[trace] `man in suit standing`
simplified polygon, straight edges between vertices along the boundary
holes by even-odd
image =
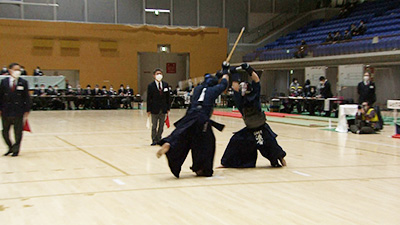
[[[161,139],[162,134],[166,115],[170,110],[170,94],[169,87],[168,83],[162,81],[163,75],[163,71],[158,68],[153,71],[153,76],[155,80],[148,85],[147,92],[147,112],[149,117],[151,114],[152,126],[152,146],[156,145]]]
[[[20,65],[16,63],[9,64],[9,69],[11,76],[2,80],[0,86],[0,111],[2,118],[3,129],[2,133],[5,141],[9,148],[8,152],[3,155],[6,156],[12,153],[12,157],[18,156],[20,150],[20,146],[22,139],[22,134],[23,130],[24,122],[27,118],[31,107],[31,103],[27,81],[19,77],[21,74]],[[15,142],[16,143],[12,144],[9,136],[9,132],[11,125],[14,125]]]
[[[320,83],[321,90],[320,88],[320,93],[319,97],[325,99],[332,98],[333,96],[331,89],[331,85],[329,81],[323,76],[319,77]],[[330,117],[331,111],[331,105],[329,105],[329,111],[325,111],[325,115],[326,117]]]
[[[369,106],[371,106],[372,107],[376,100],[375,87],[375,83],[371,81],[371,77],[369,73],[367,72],[366,72],[363,77],[363,81],[358,84],[357,91],[359,95],[359,99],[358,103],[361,104],[364,102],[368,102]]]

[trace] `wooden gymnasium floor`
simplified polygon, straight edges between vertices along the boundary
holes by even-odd
[[[32,112],[30,118],[33,134],[25,134],[19,158],[0,156],[0,225],[32,224],[44,225],[139,224],[330,224],[400,224],[400,141],[389,137],[393,132],[393,127],[387,127],[381,134],[365,136],[324,131],[319,128],[310,128],[270,123],[273,130],[279,134],[278,141],[287,152],[288,168],[270,168],[266,159],[259,157],[256,169],[216,169],[213,178],[197,178],[189,169],[191,162],[190,156],[184,164],[181,179],[176,179],[169,171],[165,157],[158,159],[154,156],[159,147],[150,147],[150,131],[145,128],[146,112],[142,110],[119,110],[115,111],[62,111]],[[232,133],[242,128],[244,123],[239,119],[222,117],[214,117],[227,125],[223,133],[216,131],[217,147],[214,164],[217,166]],[[184,114],[184,110],[172,110],[171,121],[175,121]],[[2,140],[0,147],[2,154],[7,150]],[[171,132],[171,128],[165,130],[164,136]]]

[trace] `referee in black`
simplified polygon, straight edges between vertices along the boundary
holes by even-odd
[[[10,154],[14,157],[18,156],[20,150],[20,146],[22,137],[24,122],[27,118],[31,107],[31,103],[28,86],[28,82],[20,77],[21,73],[20,66],[18,63],[11,63],[9,66],[10,77],[5,78],[1,80],[0,87],[0,113],[2,121],[3,129],[2,133],[5,141],[9,148],[7,153],[3,154],[6,156]],[[12,144],[9,135],[9,131],[12,124],[14,126],[15,142],[16,143]]]

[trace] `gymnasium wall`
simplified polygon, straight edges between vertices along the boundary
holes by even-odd
[[[215,72],[227,56],[227,29],[219,28],[200,28],[196,29],[164,28],[149,26],[139,26],[96,24],[61,22],[27,21],[19,20],[0,20],[0,65],[6,65],[12,62],[18,62],[23,64],[30,75],[36,66],[40,66],[44,70],[80,70],[80,85],[93,84],[118,86],[122,83],[129,83],[137,91],[138,74],[138,52],[157,52],[157,44],[170,44],[172,53],[190,53],[190,77],[202,76],[207,72]]]

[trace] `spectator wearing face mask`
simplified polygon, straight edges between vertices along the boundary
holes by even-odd
[[[41,70],[39,66],[34,70],[34,74],[33,72],[34,76],[43,76],[43,72]]]
[[[110,85],[108,93],[109,97],[108,100],[108,104],[111,110],[112,109],[118,109],[119,107],[119,98],[115,95],[117,95],[117,92],[114,90],[113,85]]]
[[[61,90],[60,91],[58,85],[55,85],[54,88],[54,95],[57,96],[51,99],[52,109],[55,110],[63,110],[65,109],[65,105],[61,99],[61,95],[63,94]]]
[[[93,101],[92,99],[93,106],[95,109],[99,109],[104,108],[103,104],[105,103],[102,100],[102,98],[98,97],[102,95],[102,91],[100,89],[98,84],[96,84],[94,89],[92,91]]]
[[[84,95],[85,95],[84,91],[79,84],[78,84],[75,91],[74,95],[76,96],[74,103],[75,109],[78,110],[79,110],[81,105],[82,106],[84,107],[85,103]]]
[[[152,133],[151,135],[152,141],[151,145],[153,146],[157,144],[161,140],[164,126],[166,115],[170,110],[170,96],[169,87],[168,83],[162,81],[163,77],[163,71],[158,68],[153,71],[153,75],[154,81],[149,84],[147,90],[147,111],[149,118],[151,115],[152,127]]]
[[[133,94],[133,89],[128,85],[127,85],[125,90],[125,94],[123,95],[127,98],[122,99],[123,106],[126,110],[129,106],[130,109],[133,109],[132,104],[132,97],[134,93]]]
[[[359,83],[357,87],[357,91],[359,95],[359,101],[358,99],[359,104],[363,103],[364,102],[368,102],[371,107],[375,102],[376,100],[375,87],[375,83],[371,81],[371,77],[369,73],[367,72],[365,72],[363,77],[363,81]]]
[[[75,92],[70,84],[67,84],[66,87],[65,96],[66,94],[67,106],[68,110],[72,110],[73,106],[72,108],[72,102],[73,102],[71,97],[75,95]]]
[[[85,97],[85,107],[83,108],[87,109],[91,109],[92,107],[92,100],[91,95],[92,97],[92,92],[91,85],[88,84],[86,87],[86,89],[84,93]]]
[[[27,74],[27,73],[24,66],[21,66],[21,75],[26,76]]]

